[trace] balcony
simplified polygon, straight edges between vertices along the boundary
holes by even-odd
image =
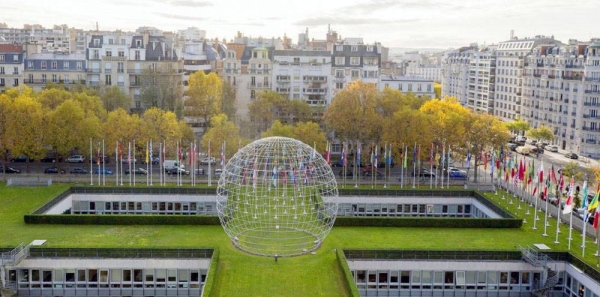
[[[584,102],[584,106],[599,106],[600,104],[597,102]]]
[[[97,68],[87,68],[85,71],[89,73],[101,73],[101,69]]]
[[[600,93],[600,90],[585,90],[584,92],[587,94],[596,94]]]
[[[112,74],[112,69],[110,68],[105,68],[104,73],[110,74],[111,72]]]
[[[32,85],[44,85],[48,83],[49,82],[45,79],[25,79],[24,82],[25,84]]]
[[[248,88],[253,89],[266,89],[270,88],[270,84],[268,83],[248,83]]]
[[[592,139],[588,139],[584,142],[587,144],[595,144],[597,143],[596,140]],[[598,132],[600,131],[596,131],[594,132]]]
[[[289,94],[290,92],[290,88],[276,88],[276,92],[283,94]]]
[[[568,123],[564,122],[563,121],[562,126],[566,127],[568,125],[566,124]]]
[[[541,74],[535,74],[534,72],[533,77],[540,78],[541,76]]]
[[[327,88],[303,88],[303,92],[307,94],[326,94],[327,92]]]
[[[581,77],[579,76],[562,76],[562,79],[568,80],[572,80],[581,81]]]
[[[583,118],[587,118],[586,119],[588,118],[595,119],[599,117],[596,115],[585,114],[584,113]]]
[[[337,74],[334,78],[334,81],[339,82],[344,82],[345,80],[345,76],[337,76]]]
[[[112,56],[102,56],[102,60],[107,61],[126,61],[127,59],[126,57]]]
[[[239,69],[231,68],[227,68],[224,70],[226,74],[235,74],[239,73]]]
[[[99,81],[90,81],[89,80],[88,85],[93,86],[99,86]]]
[[[271,69],[250,69],[247,71],[251,74],[269,74],[270,70]]]
[[[306,82],[312,82],[310,81],[319,82],[327,82],[327,77],[325,76],[303,76],[303,80]]]
[[[555,75],[548,75],[549,80],[550,79],[554,79],[558,77]]]
[[[594,127],[595,128],[589,127],[584,126],[583,128],[582,126],[582,130],[585,131],[600,132],[600,128]]]
[[[586,76],[585,81],[593,81],[600,82],[600,77],[587,77]]]
[[[572,116],[576,116],[576,112],[572,112],[571,114]]]
[[[132,87],[137,87],[141,86],[141,82],[139,81],[130,81],[130,82],[129,86]]]
[[[276,81],[279,82],[283,83],[286,82],[290,82],[290,76],[276,76]]]

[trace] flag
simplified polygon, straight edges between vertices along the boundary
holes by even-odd
[[[361,156],[361,145],[359,144],[357,144],[357,158],[356,163],[358,168],[360,168]]]
[[[484,170],[487,170],[488,158],[488,152],[485,152],[484,155]]]
[[[569,190],[567,195],[567,199],[565,203],[565,206],[563,210],[563,214],[568,214],[572,212],[574,205],[573,205],[574,185],[574,178],[572,175],[571,180],[569,186]]]
[[[555,174],[555,171],[553,165],[551,167],[550,174],[549,178],[550,178],[552,183],[554,184],[558,184],[557,181]]]
[[[225,144],[223,141],[220,154],[220,165],[223,166],[225,162]]]
[[[598,225],[600,216],[600,208],[596,208],[595,213],[593,225],[593,227],[596,231],[598,229]]]
[[[327,142],[326,147],[325,156],[327,164],[330,164],[330,146],[329,142]]]
[[[538,175],[538,181],[541,185],[544,181],[544,171],[543,160],[542,163],[541,163]]]
[[[407,146],[405,146],[403,154],[404,156],[403,164],[403,168],[407,168]]]
[[[346,167],[346,160],[345,153],[346,155],[345,148],[345,142],[342,146],[341,162],[343,167]]]
[[[592,200],[588,206],[588,211],[590,212],[593,210],[598,208],[598,204],[600,189],[600,184],[599,187],[597,190],[597,191]]]
[[[588,180],[584,181],[582,188],[582,196],[581,207],[582,209],[586,209],[587,207],[588,197],[587,181]]]
[[[470,169],[471,156],[470,152],[467,152],[466,164],[467,162],[466,167],[468,169]]]
[[[373,166],[374,157],[374,153],[372,149],[371,151],[370,160],[371,166]]]
[[[149,145],[148,142],[145,150],[145,163],[148,164],[149,162]]]
[[[434,147],[432,142],[431,146],[430,155],[430,164],[433,164],[433,156],[434,152],[433,149]]]
[[[390,167],[392,164],[392,144],[390,144],[389,149],[387,156],[387,162]]]
[[[420,167],[421,153],[420,148],[420,144],[417,151],[417,166]]]
[[[378,166],[378,146],[375,146],[374,159],[374,168],[377,168]]]

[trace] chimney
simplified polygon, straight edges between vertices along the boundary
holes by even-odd
[[[514,30],[511,30],[510,33],[510,39],[511,41],[514,37]]]

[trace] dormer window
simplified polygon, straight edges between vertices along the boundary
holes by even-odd
[[[136,47],[139,47],[137,48],[141,47],[142,43],[142,41],[140,40],[136,40]]]

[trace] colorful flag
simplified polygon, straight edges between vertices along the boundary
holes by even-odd
[[[343,167],[346,167],[346,160],[345,153],[346,155],[345,148],[345,142],[342,146],[341,161]]]
[[[588,192],[587,185],[587,181],[588,180],[584,181],[582,188],[582,192],[581,207],[582,209],[586,209],[587,208]]]
[[[467,152],[466,164],[466,168],[469,169],[470,169],[471,156],[470,152]]]
[[[600,190],[600,184],[599,186],[596,193],[593,198],[588,207],[588,211],[590,212],[593,210],[598,208],[599,201],[598,203]]]
[[[378,147],[376,144],[375,148],[374,157],[374,168],[377,168],[378,166]]]
[[[600,215],[600,208],[596,208],[595,213],[593,225],[593,227],[596,231],[598,228],[599,221]]]
[[[407,146],[405,146],[403,154],[404,155],[403,158],[404,156],[403,163],[403,168],[407,168]]]
[[[223,142],[222,145],[220,155],[220,165],[223,166],[224,166],[225,162],[225,142]]]
[[[148,142],[145,150],[145,163],[148,164],[149,162],[149,145]]]
[[[567,199],[565,203],[565,206],[563,210],[563,214],[568,214],[572,212],[574,205],[573,205],[574,185],[574,178],[572,175],[571,180],[569,186],[569,190],[567,195]]]
[[[356,163],[358,168],[360,168],[361,160],[361,146],[359,142],[357,145],[357,158]]]
[[[390,144],[389,149],[387,156],[387,162],[390,167],[392,164],[392,144]]]
[[[326,145],[325,157],[327,164],[330,164],[330,145],[328,141]]]

